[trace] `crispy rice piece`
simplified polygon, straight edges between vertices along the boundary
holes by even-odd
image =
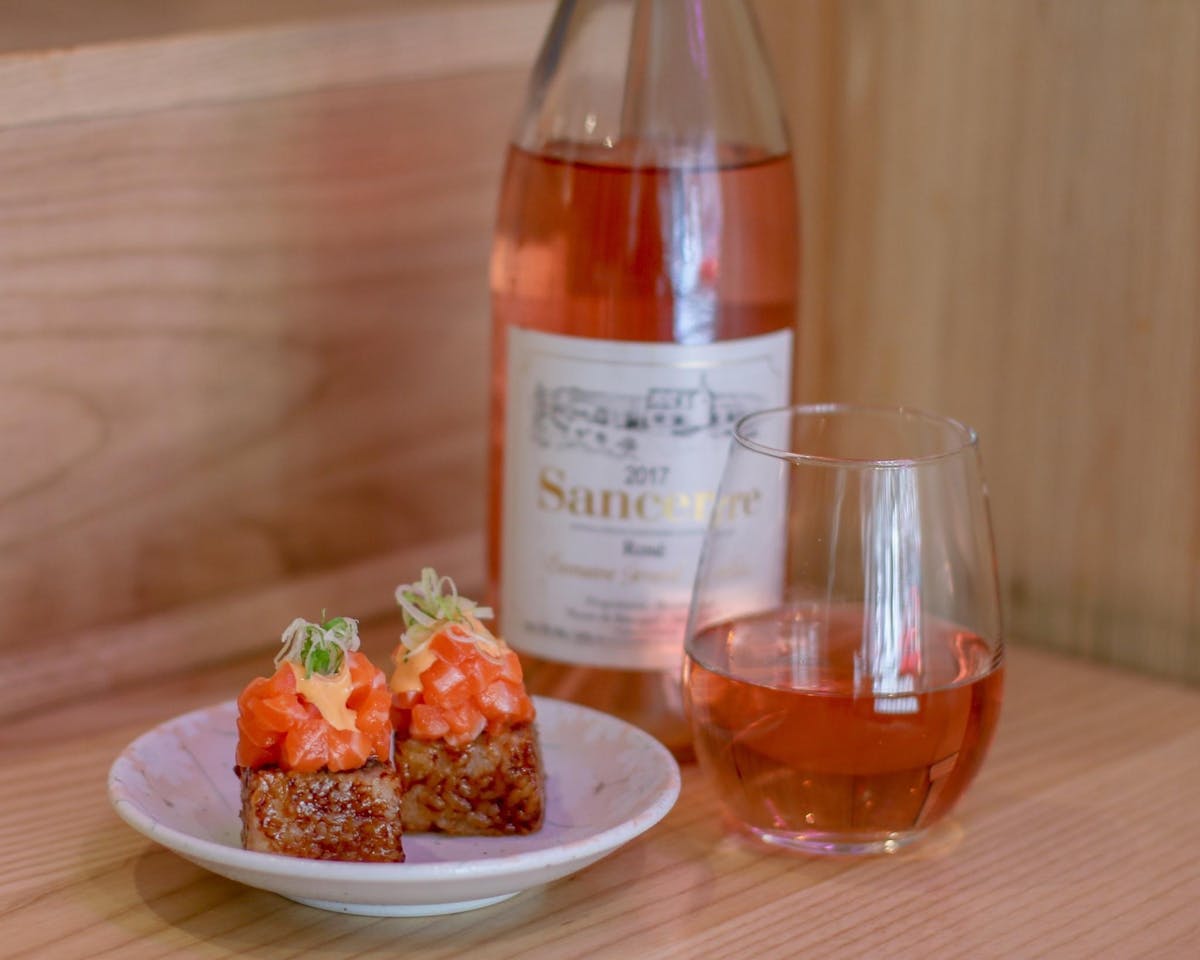
[[[485,732],[465,748],[454,748],[442,742],[396,737],[395,763],[404,785],[401,803],[401,816],[406,832],[433,831],[462,836],[528,834],[541,828],[544,814],[544,779],[538,742],[532,722],[493,735]]]
[[[326,771],[302,773],[271,767],[239,770],[241,785],[242,844],[246,849],[312,859],[384,862],[404,861],[400,812],[401,781],[393,767],[371,760],[361,769],[331,773]]]

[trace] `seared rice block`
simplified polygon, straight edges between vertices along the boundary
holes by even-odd
[[[442,832],[459,836],[527,834],[541,828],[544,814],[544,782],[540,752],[533,723],[528,723],[494,735],[485,732],[465,748],[454,748],[442,742],[396,737],[395,764],[405,786],[401,802],[401,816],[406,832]]]
[[[401,781],[393,767],[373,761],[357,770],[330,773],[326,771],[302,773],[272,767],[240,770],[242,810],[242,842],[245,849],[311,859],[386,862],[404,861],[400,812]]]

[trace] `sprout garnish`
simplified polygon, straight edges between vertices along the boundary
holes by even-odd
[[[335,617],[318,624],[297,618],[284,630],[281,639],[282,648],[275,658],[276,667],[287,661],[295,662],[304,668],[306,679],[315,675],[334,676],[341,670],[345,662],[345,653],[359,650],[358,620],[346,617]]]
[[[499,660],[503,654],[503,644],[494,637],[481,621],[495,617],[490,607],[480,606],[468,598],[459,595],[455,582],[448,576],[439,577],[433,568],[425,567],[418,582],[397,586],[395,593],[396,599],[402,610],[405,629],[401,637],[401,643],[406,650],[405,659],[424,650],[439,632],[444,632],[457,641],[474,643],[481,653],[490,659]]]

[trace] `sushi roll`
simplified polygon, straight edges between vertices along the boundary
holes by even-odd
[[[357,620],[337,616],[318,624],[296,618],[283,633],[274,675],[252,679],[238,699],[236,772],[241,782],[242,845],[247,849],[310,859],[403,862],[400,778],[392,762],[393,730],[389,715],[391,698],[385,675],[360,652]]]
[[[535,707],[524,687],[518,655],[482,624],[493,612],[458,594],[454,582],[426,567],[419,582],[398,586],[395,596],[403,612],[405,630],[393,655],[395,666],[390,682],[395,730],[395,765],[403,784],[401,815],[406,831],[433,831],[456,835],[510,835],[531,833],[541,827],[544,815],[544,777],[535,724]]]

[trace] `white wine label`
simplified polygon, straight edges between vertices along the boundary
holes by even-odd
[[[505,432],[501,615],[506,639],[517,648],[543,658],[584,665],[646,670],[677,669],[697,562],[710,514],[736,519],[767,509],[761,490],[717,490],[735,422],[748,412],[787,404],[790,398],[792,330],[702,346],[597,340],[510,329],[508,333],[508,399]]]

